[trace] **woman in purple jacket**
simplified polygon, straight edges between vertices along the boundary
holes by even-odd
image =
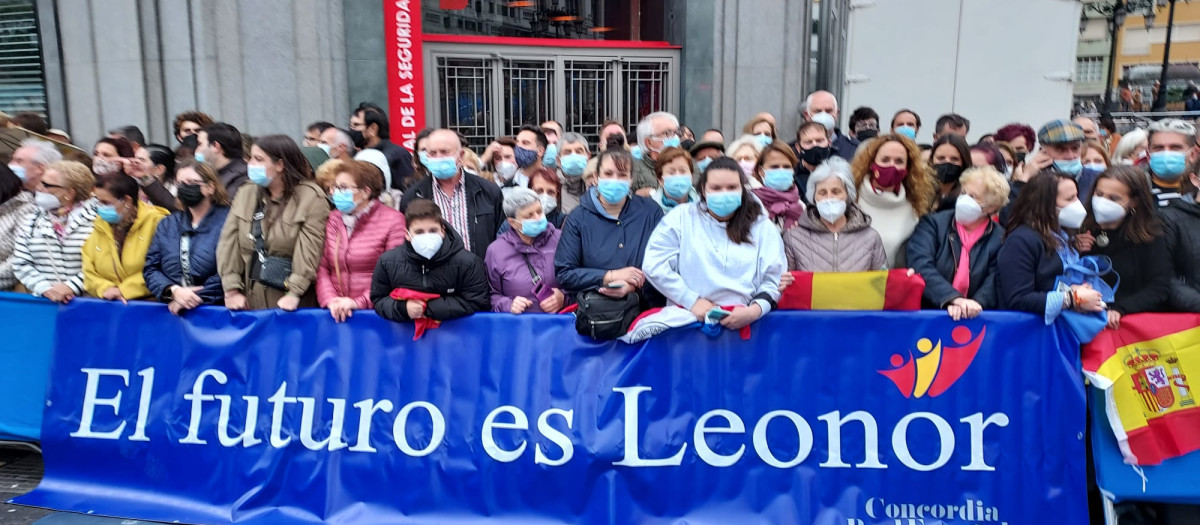
[[[541,200],[534,191],[521,187],[514,187],[504,190],[503,208],[510,229],[502,233],[487,249],[485,260],[491,291],[492,312],[525,313],[557,313],[566,305],[566,298],[555,277],[554,257],[561,231],[547,221]]]

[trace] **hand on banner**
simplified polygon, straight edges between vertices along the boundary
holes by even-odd
[[[425,317],[425,311],[426,305],[425,301],[409,300],[406,303],[406,307],[407,313],[410,319],[419,319]]]
[[[300,297],[289,292],[289,293],[280,298],[277,304],[279,309],[290,312],[294,311],[299,307]]]
[[[127,301],[118,287],[111,287],[102,293],[102,299],[113,301],[114,300],[120,300],[123,304],[127,304]]]
[[[515,297],[512,302],[510,309],[510,313],[515,314],[520,314],[524,312],[531,304],[532,306],[532,301],[527,298],[523,297]]]
[[[951,318],[955,321],[959,321],[963,319],[972,319],[978,316],[982,311],[982,307],[977,301],[961,297],[953,300],[949,306],[948,304],[947,310]]]
[[[328,308],[336,322],[344,322],[349,318],[353,316],[353,311],[357,308],[357,304],[353,299],[346,297],[338,297],[329,302]]]
[[[785,271],[782,275],[780,281],[779,289],[781,293],[785,290],[795,282],[795,277],[792,273]]]
[[[565,302],[565,295],[560,289],[554,289],[554,294],[539,303],[540,307],[544,313],[556,313],[561,310]]]
[[[700,298],[691,307],[690,311],[700,322],[704,322],[705,318],[709,311],[717,307],[714,303],[704,298]]]
[[[752,304],[749,306],[735,306],[730,315],[721,320],[720,324],[726,328],[732,330],[739,330],[762,317],[763,313],[761,307],[757,304]]]
[[[246,309],[248,305],[248,301],[241,291],[234,290],[225,293],[225,302],[226,308],[232,311],[237,311]]]
[[[74,293],[71,288],[63,283],[55,283],[43,296],[55,303],[65,304],[71,301],[74,297]]]

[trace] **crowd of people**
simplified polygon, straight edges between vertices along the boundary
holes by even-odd
[[[391,321],[446,320],[486,311],[518,314],[575,311],[581,332],[593,333],[653,307],[674,306],[732,330],[747,326],[774,309],[796,272],[854,272],[907,268],[925,279],[924,306],[959,320],[993,309],[1032,312],[1051,322],[1067,310],[1104,317],[1112,328],[1128,313],[1200,310],[1200,209],[1195,126],[1171,118],[1119,135],[1113,122],[1080,117],[1040,125],[1011,123],[968,144],[969,119],[951,113],[936,119],[932,145],[916,143],[923,119],[902,108],[885,122],[873,108],[856,108],[842,133],[836,97],[820,90],[807,97],[802,125],[785,137],[770,114],[761,112],[730,138],[714,128],[697,135],[667,112],[647,114],[628,138],[623,122],[604,123],[597,144],[555,122],[530,123],[474,152],[453,129],[428,129],[417,135],[413,154],[391,141],[385,110],[367,102],[355,108],[347,129],[319,121],[305,129],[302,144],[281,133],[254,137],[196,110],[175,118],[175,147],[147,143],[136,126],[117,127],[93,146],[91,155],[66,158],[51,138],[27,138],[0,167],[0,286],[63,303],[85,296],[114,301],[159,301],[179,315],[203,305],[222,305],[231,310],[324,308],[339,322],[370,308]],[[1096,275],[1116,293],[1062,276],[1097,259],[1104,262]]]

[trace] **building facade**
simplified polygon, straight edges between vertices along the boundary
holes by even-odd
[[[512,131],[523,122],[553,119],[593,137],[604,120],[618,120],[630,129],[650,111],[669,110],[698,132],[713,126],[731,132],[760,110],[775,114],[785,137],[798,126],[804,96],[817,87],[840,93],[848,0],[738,2],[729,0],[0,0],[0,42],[20,53],[0,51],[0,111],[38,111],[86,147],[113,127],[131,124],[141,127],[152,142],[172,143],[172,116],[196,108],[252,134],[280,132],[299,137],[306,123],[324,119],[344,126],[357,103],[368,100],[389,108],[394,132],[413,126],[448,126],[460,130],[475,146]]]

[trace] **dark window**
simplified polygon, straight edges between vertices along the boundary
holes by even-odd
[[[22,112],[34,112],[47,117],[47,101],[41,52],[42,48],[38,28],[35,0],[0,0],[0,110],[11,115]]]

